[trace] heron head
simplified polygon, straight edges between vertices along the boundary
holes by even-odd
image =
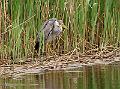
[[[61,30],[66,29],[68,29],[64,24],[62,20],[58,20],[57,22],[59,23],[59,28],[60,26]]]

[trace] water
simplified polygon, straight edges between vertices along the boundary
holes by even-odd
[[[19,77],[15,78],[0,78],[0,89],[120,89],[120,68],[119,64],[112,64],[110,65],[99,65],[89,66],[85,66],[82,68],[74,70],[74,69],[67,71],[52,71],[36,74],[29,74],[23,75]]]

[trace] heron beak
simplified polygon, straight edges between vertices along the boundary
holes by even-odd
[[[68,29],[63,23],[62,26],[63,29]]]

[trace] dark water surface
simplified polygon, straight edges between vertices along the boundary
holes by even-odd
[[[22,75],[21,77],[17,78],[0,78],[0,89],[120,89],[120,65],[118,64],[112,64],[110,65],[99,65],[87,66],[83,66],[83,68],[77,69],[73,69],[69,71],[52,71],[36,74],[30,74]]]

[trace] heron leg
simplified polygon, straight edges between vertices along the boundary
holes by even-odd
[[[52,48],[50,43],[47,43],[45,46],[45,50],[46,56],[56,55],[55,54],[55,52]]]

